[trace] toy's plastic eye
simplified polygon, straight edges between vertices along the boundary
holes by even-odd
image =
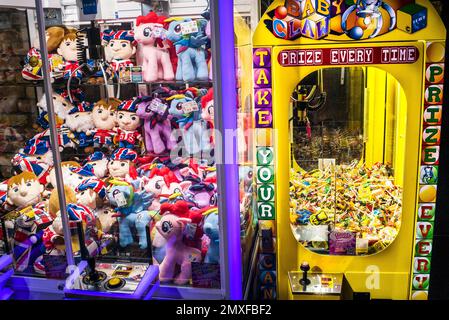
[[[35,158],[38,160],[41,160],[43,158],[39,156]]]
[[[134,122],[137,118],[135,116],[132,116],[131,118]]]
[[[210,203],[213,207],[214,206],[217,204],[217,195],[215,194],[211,197],[210,202]]]
[[[98,112],[100,114],[103,112],[102,109],[99,109]]]
[[[112,161],[111,160],[110,165],[113,165],[114,163],[114,161]]]
[[[66,46],[70,46],[72,44],[70,42],[66,42],[65,44]]]
[[[162,231],[165,233],[169,232],[172,228],[173,227],[171,223],[172,222],[166,221],[165,220],[162,224]]]
[[[160,182],[156,182],[155,184],[155,188],[159,190],[160,188],[161,190],[161,187],[159,183]]]
[[[18,192],[18,188],[14,188],[13,191],[17,193]]]
[[[120,114],[119,119],[123,119],[123,115],[121,115]]]
[[[53,97],[53,100],[56,100],[56,97]]]
[[[177,25],[174,29],[174,30],[176,33],[180,33],[181,31],[181,25]]]
[[[114,116],[114,112],[113,114],[111,111],[110,116]]]
[[[81,195],[84,195],[85,192],[83,191],[82,190]]]
[[[121,163],[121,166],[124,167],[125,167],[125,163]]]
[[[146,38],[147,37],[150,35],[151,31],[151,29],[147,27],[147,28],[144,29],[143,34]]]
[[[62,103],[63,106],[66,107],[67,107],[67,104],[66,103]]]
[[[31,183],[28,182],[26,185],[27,187],[31,187]]]
[[[182,105],[183,104],[179,103],[176,105],[176,109],[178,110],[182,110]]]
[[[126,43],[122,43],[122,47],[125,48],[127,47],[127,44]]]
[[[113,43],[112,42],[108,45],[111,47],[113,47]]]
[[[95,166],[96,166],[96,163],[93,163],[90,165]]]
[[[83,180],[83,177],[81,176],[78,177],[79,180]]]

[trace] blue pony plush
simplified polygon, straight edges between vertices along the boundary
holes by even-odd
[[[166,36],[174,45],[178,59],[178,63],[176,73],[176,80],[188,81],[199,80],[205,81],[208,80],[208,68],[206,58],[206,51],[205,46],[208,42],[208,38],[205,32],[207,21],[206,19],[193,20],[189,18],[188,18],[174,20],[170,19],[165,20],[170,22]],[[185,26],[192,22],[196,23],[197,31],[190,34]]]
[[[211,149],[210,137],[207,128],[207,123],[201,119],[201,107],[195,100],[190,92],[186,92],[185,94],[176,94],[166,99],[170,104],[168,112],[171,117],[176,121],[179,126],[180,134],[178,134],[182,137],[183,149],[190,155],[199,153],[202,151]],[[198,110],[187,112],[186,111],[183,106],[188,102],[193,102],[197,103]]]
[[[131,230],[131,227],[135,226],[139,240],[139,247],[146,250],[147,246],[146,226],[150,223],[152,216],[148,208],[151,204],[153,200],[153,195],[144,191],[134,192],[132,185],[121,181],[115,181],[107,194],[109,201],[119,216],[119,223],[120,245],[122,248],[134,242]]]
[[[219,220],[218,211],[217,207],[214,207],[203,213],[205,215],[203,229],[204,233],[209,237],[210,241],[209,247],[204,260],[205,263],[219,263]]]

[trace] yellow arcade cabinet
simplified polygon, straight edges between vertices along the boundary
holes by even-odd
[[[446,31],[441,19],[428,0],[275,0],[261,19],[253,37],[254,97],[257,166],[256,170],[258,218],[265,228],[271,224],[276,246],[275,252],[276,270],[269,276],[276,279],[275,284],[260,283],[262,298],[296,299],[325,298],[341,291],[341,286],[348,282],[353,291],[366,293],[373,299],[427,299],[430,272],[439,158]],[[303,271],[310,268],[308,282],[301,282]]]

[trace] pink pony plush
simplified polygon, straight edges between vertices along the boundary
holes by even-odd
[[[184,181],[180,182],[174,173],[167,167],[160,168],[154,167],[150,172],[149,177],[143,176],[142,178],[145,191],[150,192],[154,194],[154,199],[151,206],[150,206],[149,210],[159,210],[161,205],[161,200],[167,199],[171,196],[176,193],[182,193],[186,191],[191,185],[191,181]]]
[[[137,18],[136,25],[134,29],[134,35],[135,39],[138,43],[137,56],[137,62],[143,66],[143,77],[144,81],[149,82],[159,80],[174,80],[174,72],[169,53],[167,44],[163,41],[164,25],[165,16],[159,16],[154,12],[152,11],[145,16],[140,16]]]
[[[186,245],[183,241],[183,235],[186,225],[193,221],[190,217],[191,213],[187,202],[181,200],[173,204],[167,203],[162,204],[160,212],[162,216],[161,220],[157,222],[155,226],[158,231],[166,240],[166,254],[162,262],[159,266],[159,281],[165,282],[174,280],[174,284],[181,285],[188,283],[192,275],[192,271],[191,262],[201,262],[202,255],[200,250]],[[180,265],[180,272],[176,276],[175,271],[177,265]]]

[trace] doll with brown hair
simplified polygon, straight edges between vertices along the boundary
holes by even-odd
[[[78,57],[78,50],[76,45],[77,33],[77,29],[66,29],[64,36],[57,49],[57,53],[64,58],[63,78],[67,80],[70,77],[82,78],[82,73],[79,68]]]
[[[107,99],[102,99],[94,104],[92,116],[95,127],[95,133],[93,138],[95,150],[101,149],[101,151],[108,153],[112,152],[114,148],[114,138],[116,133],[114,129],[117,125],[117,117],[116,115],[118,106],[121,104],[121,100],[114,98],[109,98]]]

